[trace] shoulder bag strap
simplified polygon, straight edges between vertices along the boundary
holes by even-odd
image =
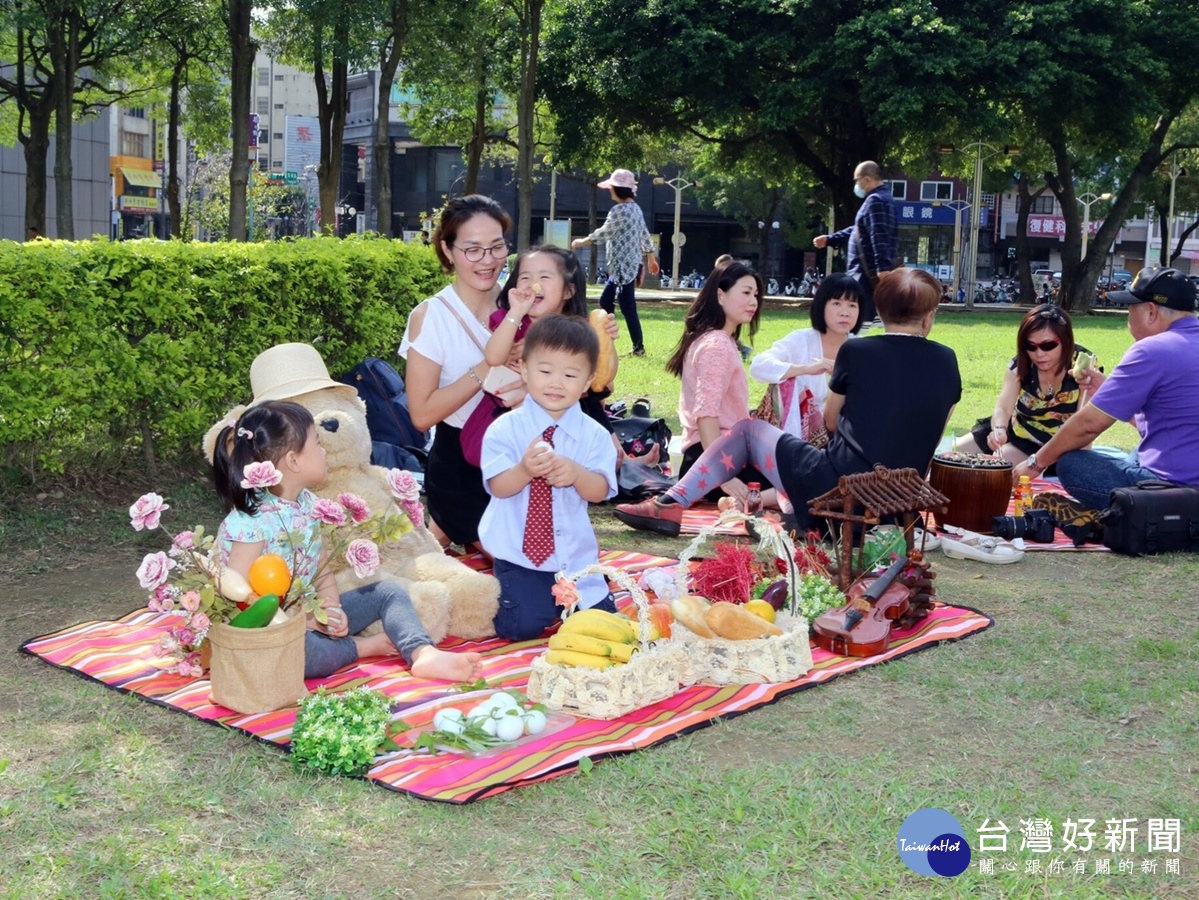
[[[438,298],[459,323],[479,350],[485,354],[485,349],[483,345],[458,312],[453,307],[451,303],[444,297],[438,295]]]

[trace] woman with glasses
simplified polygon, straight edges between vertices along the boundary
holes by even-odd
[[[1080,388],[1070,372],[1076,352],[1088,352],[1075,342],[1071,322],[1067,313],[1054,305],[1044,304],[1031,309],[1022,321],[1017,333],[1017,355],[1009,363],[1000,393],[990,417],[980,418],[971,433],[959,439],[954,449],[964,453],[996,452],[1015,464],[1023,461],[1051,438],[1064,422],[1081,408],[1084,401]]]
[[[465,547],[478,541],[478,524],[489,501],[480,469],[464,460],[460,441],[461,429],[482,398],[483,384],[491,368],[484,359],[484,348],[491,335],[487,319],[495,311],[500,279],[509,251],[505,236],[512,219],[497,202],[480,194],[451,199],[443,209],[432,242],[444,270],[454,276],[451,284],[412,310],[398,353],[406,359],[407,394],[412,421],[422,431],[437,426],[426,466],[425,483],[428,510],[439,537]],[[498,395],[521,385],[519,381],[494,391]]]

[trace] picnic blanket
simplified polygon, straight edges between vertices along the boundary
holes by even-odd
[[[742,686],[692,686],[663,701],[609,722],[580,718],[555,733],[543,735],[524,745],[477,758],[404,749],[379,756],[365,778],[381,786],[422,799],[461,804],[483,799],[522,785],[539,782],[575,771],[583,758],[595,760],[648,748],[861,669],[981,632],[994,623],[989,616],[969,608],[937,603],[929,617],[910,630],[896,633],[886,653],[866,659],[846,658],[815,648],[813,669],[796,682]],[[23,643],[21,650],[60,668],[113,689],[286,749],[297,712],[294,707],[257,715],[238,714],[211,702],[209,680],[166,674],[157,667],[153,648],[173,617],[140,609],[118,619],[85,622]],[[413,678],[399,657],[368,658],[329,677],[306,682],[311,692],[322,686],[334,691],[369,685],[392,698],[395,717],[414,724],[431,716],[430,710],[453,697],[470,702],[446,683]],[[484,655],[483,675],[493,688],[525,689],[532,660],[546,649],[545,639],[514,643],[495,639],[471,642],[451,638],[441,645],[452,649],[476,650]],[[632,571],[674,564],[675,560],[629,552],[605,552],[600,561]]]
[[[682,534],[698,534],[705,526],[716,526],[720,513],[715,504],[704,501],[696,504],[684,511],[681,528]],[[1054,530],[1054,542],[1046,543],[1026,542],[1025,549],[1031,552],[1060,551],[1093,551],[1108,552],[1108,548],[1100,544],[1087,544],[1077,548],[1059,527]],[[1031,481],[1034,493],[1066,493],[1057,479],[1036,478]],[[746,536],[745,523],[735,522],[716,527],[715,534]],[[925,513],[930,528],[937,528],[935,513]],[[1014,503],[1010,501],[1006,515],[1014,515]]]

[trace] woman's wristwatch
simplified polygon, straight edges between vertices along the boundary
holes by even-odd
[[[1031,468],[1035,469],[1039,471],[1044,471],[1046,467],[1038,463],[1035,452],[1030,454],[1026,461],[1026,465]]]

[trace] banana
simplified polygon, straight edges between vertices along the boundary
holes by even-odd
[[[549,649],[575,651],[603,657],[608,657],[620,663],[629,662],[634,649],[632,645],[617,642],[613,643],[596,638],[580,633],[564,633],[560,631],[549,638]]]
[[[602,657],[570,650],[551,650],[546,651],[545,657],[546,663],[577,667],[589,667],[602,670],[617,665],[616,661],[609,657]]]
[[[582,634],[608,641],[629,644],[634,643],[638,638],[636,626],[627,619],[602,610],[588,609],[574,612],[567,617],[560,630],[564,632]]]

